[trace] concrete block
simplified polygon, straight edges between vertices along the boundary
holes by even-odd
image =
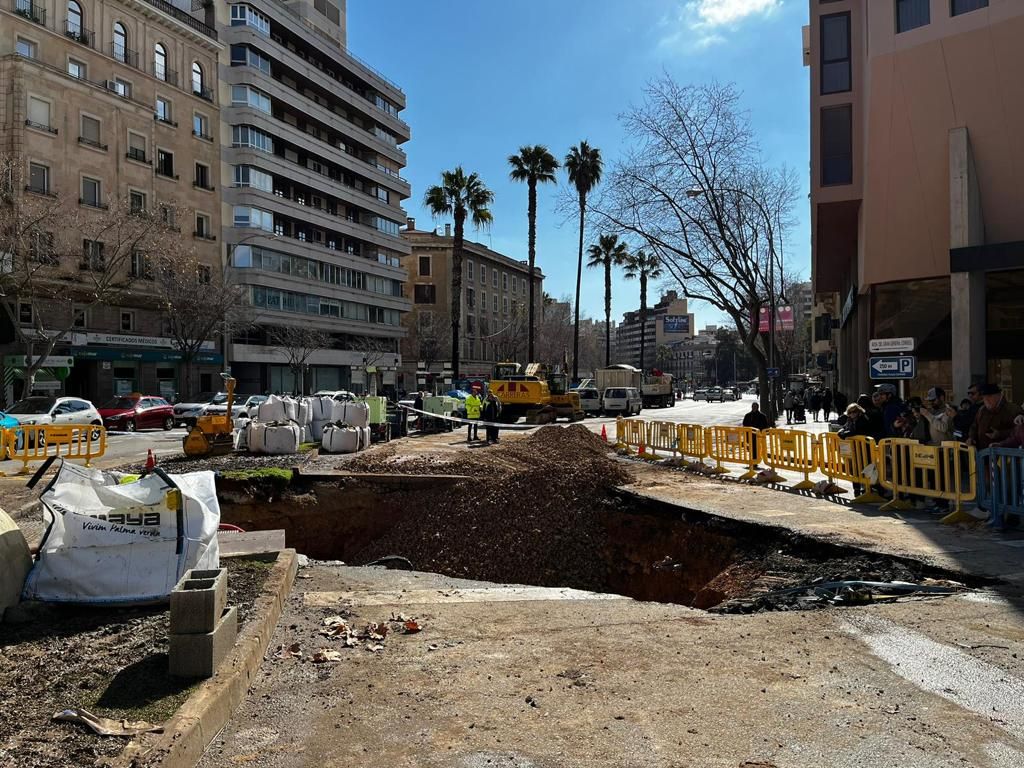
[[[227,581],[227,569],[200,570],[194,569],[187,572],[175,587],[170,596],[170,631],[171,635],[188,634],[206,634],[214,631],[226,605],[227,599],[226,585]]]
[[[169,671],[172,676],[189,678],[212,677],[233,647],[237,637],[238,627],[236,607],[225,608],[213,632],[201,634],[170,634]]]

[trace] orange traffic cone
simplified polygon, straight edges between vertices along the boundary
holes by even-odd
[[[146,458],[145,469],[146,471],[150,471],[154,469],[156,465],[156,461],[152,449],[148,449],[147,460]]]
[[[607,434],[606,427],[605,425],[602,425],[601,435],[601,439],[606,443],[608,442],[608,438]]]

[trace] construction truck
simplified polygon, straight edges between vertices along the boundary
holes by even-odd
[[[560,416],[572,421],[582,420],[585,416],[578,393],[569,390],[568,374],[552,370],[539,363],[529,363],[524,373],[519,363],[503,362],[495,365],[489,388],[501,402],[501,422],[513,424],[524,416],[529,424],[541,424],[553,422]]]
[[[641,394],[643,407],[671,407],[675,401],[673,377],[669,374],[655,370],[649,375],[644,376],[641,388]]]
[[[634,388],[640,391],[643,383],[643,378],[641,370],[625,363],[599,369],[595,370],[595,384],[603,401],[605,390],[609,388]]]

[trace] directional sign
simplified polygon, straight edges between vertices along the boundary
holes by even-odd
[[[870,377],[874,380],[897,379],[913,379],[916,375],[916,356],[888,356],[886,357],[873,357],[869,358]]]
[[[778,378],[780,375],[780,368],[767,368],[767,374],[769,378]]]
[[[870,339],[869,343],[869,352],[874,353],[909,352],[915,350],[915,339],[911,337],[900,337],[898,338]]]

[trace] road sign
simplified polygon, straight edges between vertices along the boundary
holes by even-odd
[[[916,375],[916,356],[887,356],[885,357],[871,357],[869,360],[870,378],[874,380],[897,379],[913,379]]]
[[[767,374],[769,378],[778,378],[780,375],[780,368],[767,368]]]
[[[871,339],[869,342],[869,353],[910,352],[915,349],[915,339],[911,337],[899,337],[897,338]]]

